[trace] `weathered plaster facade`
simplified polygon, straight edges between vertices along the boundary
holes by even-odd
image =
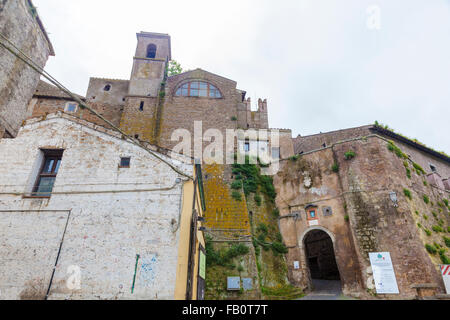
[[[186,234],[192,213],[193,188],[187,180],[142,148],[121,139],[116,133],[59,113],[28,121],[15,139],[0,139],[1,168],[0,199],[0,224],[2,228],[0,251],[3,259],[0,282],[2,299],[44,299],[51,283],[48,299],[167,299],[182,298],[179,293],[186,289],[182,274],[187,274],[182,257],[188,255],[184,246],[190,241]],[[47,198],[29,197],[32,185],[36,179],[36,170],[40,165],[40,148],[64,149],[62,160],[51,197]],[[74,269],[80,271],[80,289],[70,289],[67,284]],[[189,175],[193,175],[193,167],[170,159],[160,154]],[[120,157],[131,157],[131,168],[119,168]],[[199,232],[196,245],[204,241]],[[56,262],[55,274],[51,282],[52,271]],[[136,281],[132,292],[134,275]],[[57,258],[59,247],[61,251]]]

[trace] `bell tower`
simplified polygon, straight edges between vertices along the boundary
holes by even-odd
[[[171,58],[171,42],[169,34],[141,32],[136,35],[138,41],[130,80],[129,91],[129,96],[156,97],[160,88],[161,83],[164,78],[165,69],[168,62]]]

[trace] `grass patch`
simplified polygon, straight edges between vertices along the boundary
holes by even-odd
[[[425,247],[428,252],[428,253],[433,254],[433,255],[437,253],[437,248],[436,250],[435,246],[428,244],[426,244]]]
[[[429,197],[427,195],[423,195],[423,201],[427,204],[431,203],[430,202]]]
[[[354,151],[350,150],[344,153],[344,155],[345,159],[348,160],[349,160],[355,157],[356,155],[356,153]]]
[[[442,232],[444,232],[444,230],[441,226],[437,225],[436,225],[432,227],[432,230],[437,233]]]
[[[331,168],[333,172],[338,173],[339,171],[339,165],[336,161],[332,166]]]
[[[233,190],[231,195],[234,200],[238,201],[242,201],[242,197],[241,193],[235,190]]]
[[[418,164],[414,162],[413,161],[413,166],[416,171],[417,174],[420,175],[422,174],[423,176],[425,173],[425,172],[423,168]]]
[[[404,191],[404,195],[411,200],[412,200],[412,198],[411,191],[408,189],[404,188],[403,191]]]

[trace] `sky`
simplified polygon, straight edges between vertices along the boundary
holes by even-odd
[[[415,138],[436,150],[450,154],[450,0],[345,0],[239,0],[193,0],[187,1],[119,0],[33,0],[55,49],[56,56],[49,59],[46,70],[75,93],[85,95],[90,77],[129,79],[137,41],[136,33],[142,31],[171,34],[172,58],[180,63],[184,70],[200,68],[236,81],[239,89],[247,91],[247,97],[251,97],[254,110],[258,98],[268,99],[269,127],[292,129],[293,137],[303,136],[380,122],[411,138]]]

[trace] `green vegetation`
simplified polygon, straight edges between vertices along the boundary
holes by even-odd
[[[424,214],[423,217],[425,220],[428,220],[428,216]]]
[[[423,174],[422,175],[426,174],[426,173],[422,167],[418,164],[414,162],[413,161],[413,166],[416,171],[417,174],[419,175]]]
[[[232,116],[231,119],[231,121],[237,121],[238,120],[236,116]]]
[[[300,155],[295,155],[290,157],[289,156],[289,160],[293,161],[297,161],[299,159]]]
[[[423,228],[422,227],[421,223],[417,223],[417,225],[419,228]]]
[[[236,200],[237,201],[242,201],[242,196],[240,192],[236,191],[232,191],[232,195],[231,193],[232,198]]]
[[[183,72],[181,65],[176,61],[174,60],[170,60],[168,66],[168,70],[167,70],[169,78],[171,76],[173,76],[179,74]]]
[[[424,180],[423,183],[424,186],[427,186],[428,185],[427,181]]]
[[[427,251],[431,254],[436,254],[437,252],[437,250],[433,245],[427,244],[426,243],[425,247]]]
[[[447,198],[446,200],[445,197],[443,200],[444,204],[448,207],[449,206],[449,202]]]
[[[408,189],[404,188],[403,191],[404,191],[404,195],[411,200],[412,200],[412,198],[411,191]]]
[[[276,195],[275,189],[273,185],[273,180],[271,176],[261,175],[260,170],[258,166],[254,164],[249,164],[249,158],[250,157],[246,156],[246,164],[233,164],[233,174],[236,174],[235,180],[243,180],[243,185],[244,193],[247,197],[251,193],[257,193],[258,189],[264,194],[265,194],[272,203],[274,203]]]
[[[206,241],[205,245],[206,253],[206,262],[208,267],[216,265],[223,266],[230,269],[234,269],[235,265],[231,263],[234,258],[245,255],[249,253],[249,249],[246,245],[242,244],[236,244],[232,245],[227,249],[223,249],[219,251],[216,251],[213,246],[211,237],[206,235]]]
[[[411,179],[411,172],[409,168],[406,168],[406,174],[409,179]]]
[[[408,159],[408,156],[404,153],[403,153],[401,149],[395,145],[393,141],[389,141],[387,146],[389,150],[395,153],[399,158]]]
[[[450,238],[449,238],[445,236],[443,236],[443,239],[446,246],[450,248]]]
[[[304,296],[305,295],[301,289],[293,286],[289,284],[290,285],[283,286],[279,288],[269,288],[262,286],[261,287],[261,291],[267,299],[272,300],[289,300],[298,299]]]
[[[432,214],[436,220],[438,217],[438,216],[436,212],[432,211]]]
[[[440,258],[443,264],[450,264],[450,259],[446,256],[444,252],[441,251],[439,252]]]
[[[345,221],[348,222],[349,220],[349,216],[347,213],[344,217]]]
[[[257,205],[257,206],[261,206],[262,199],[260,195],[259,194],[255,194],[254,198],[255,202]]]
[[[336,161],[332,166],[331,168],[334,173],[335,171],[335,173],[339,172],[339,165]]]
[[[450,233],[450,226],[447,227],[447,232]]]
[[[437,225],[436,225],[432,227],[432,230],[437,233],[442,232],[444,232],[444,230],[441,226]]]
[[[424,229],[425,232],[427,236],[431,236],[432,234],[432,232],[430,230],[426,229]]]
[[[234,190],[240,190],[242,187],[242,181],[240,180],[236,180],[238,181],[233,181],[231,185],[231,188]]]
[[[423,201],[427,204],[431,203],[430,202],[429,197],[427,195],[423,195]]]
[[[354,151],[350,150],[344,153],[344,155],[345,159],[348,160],[349,160],[355,157],[356,155]]]
[[[279,217],[279,210],[280,209],[276,208],[274,210],[273,208],[272,215],[275,217]]]

